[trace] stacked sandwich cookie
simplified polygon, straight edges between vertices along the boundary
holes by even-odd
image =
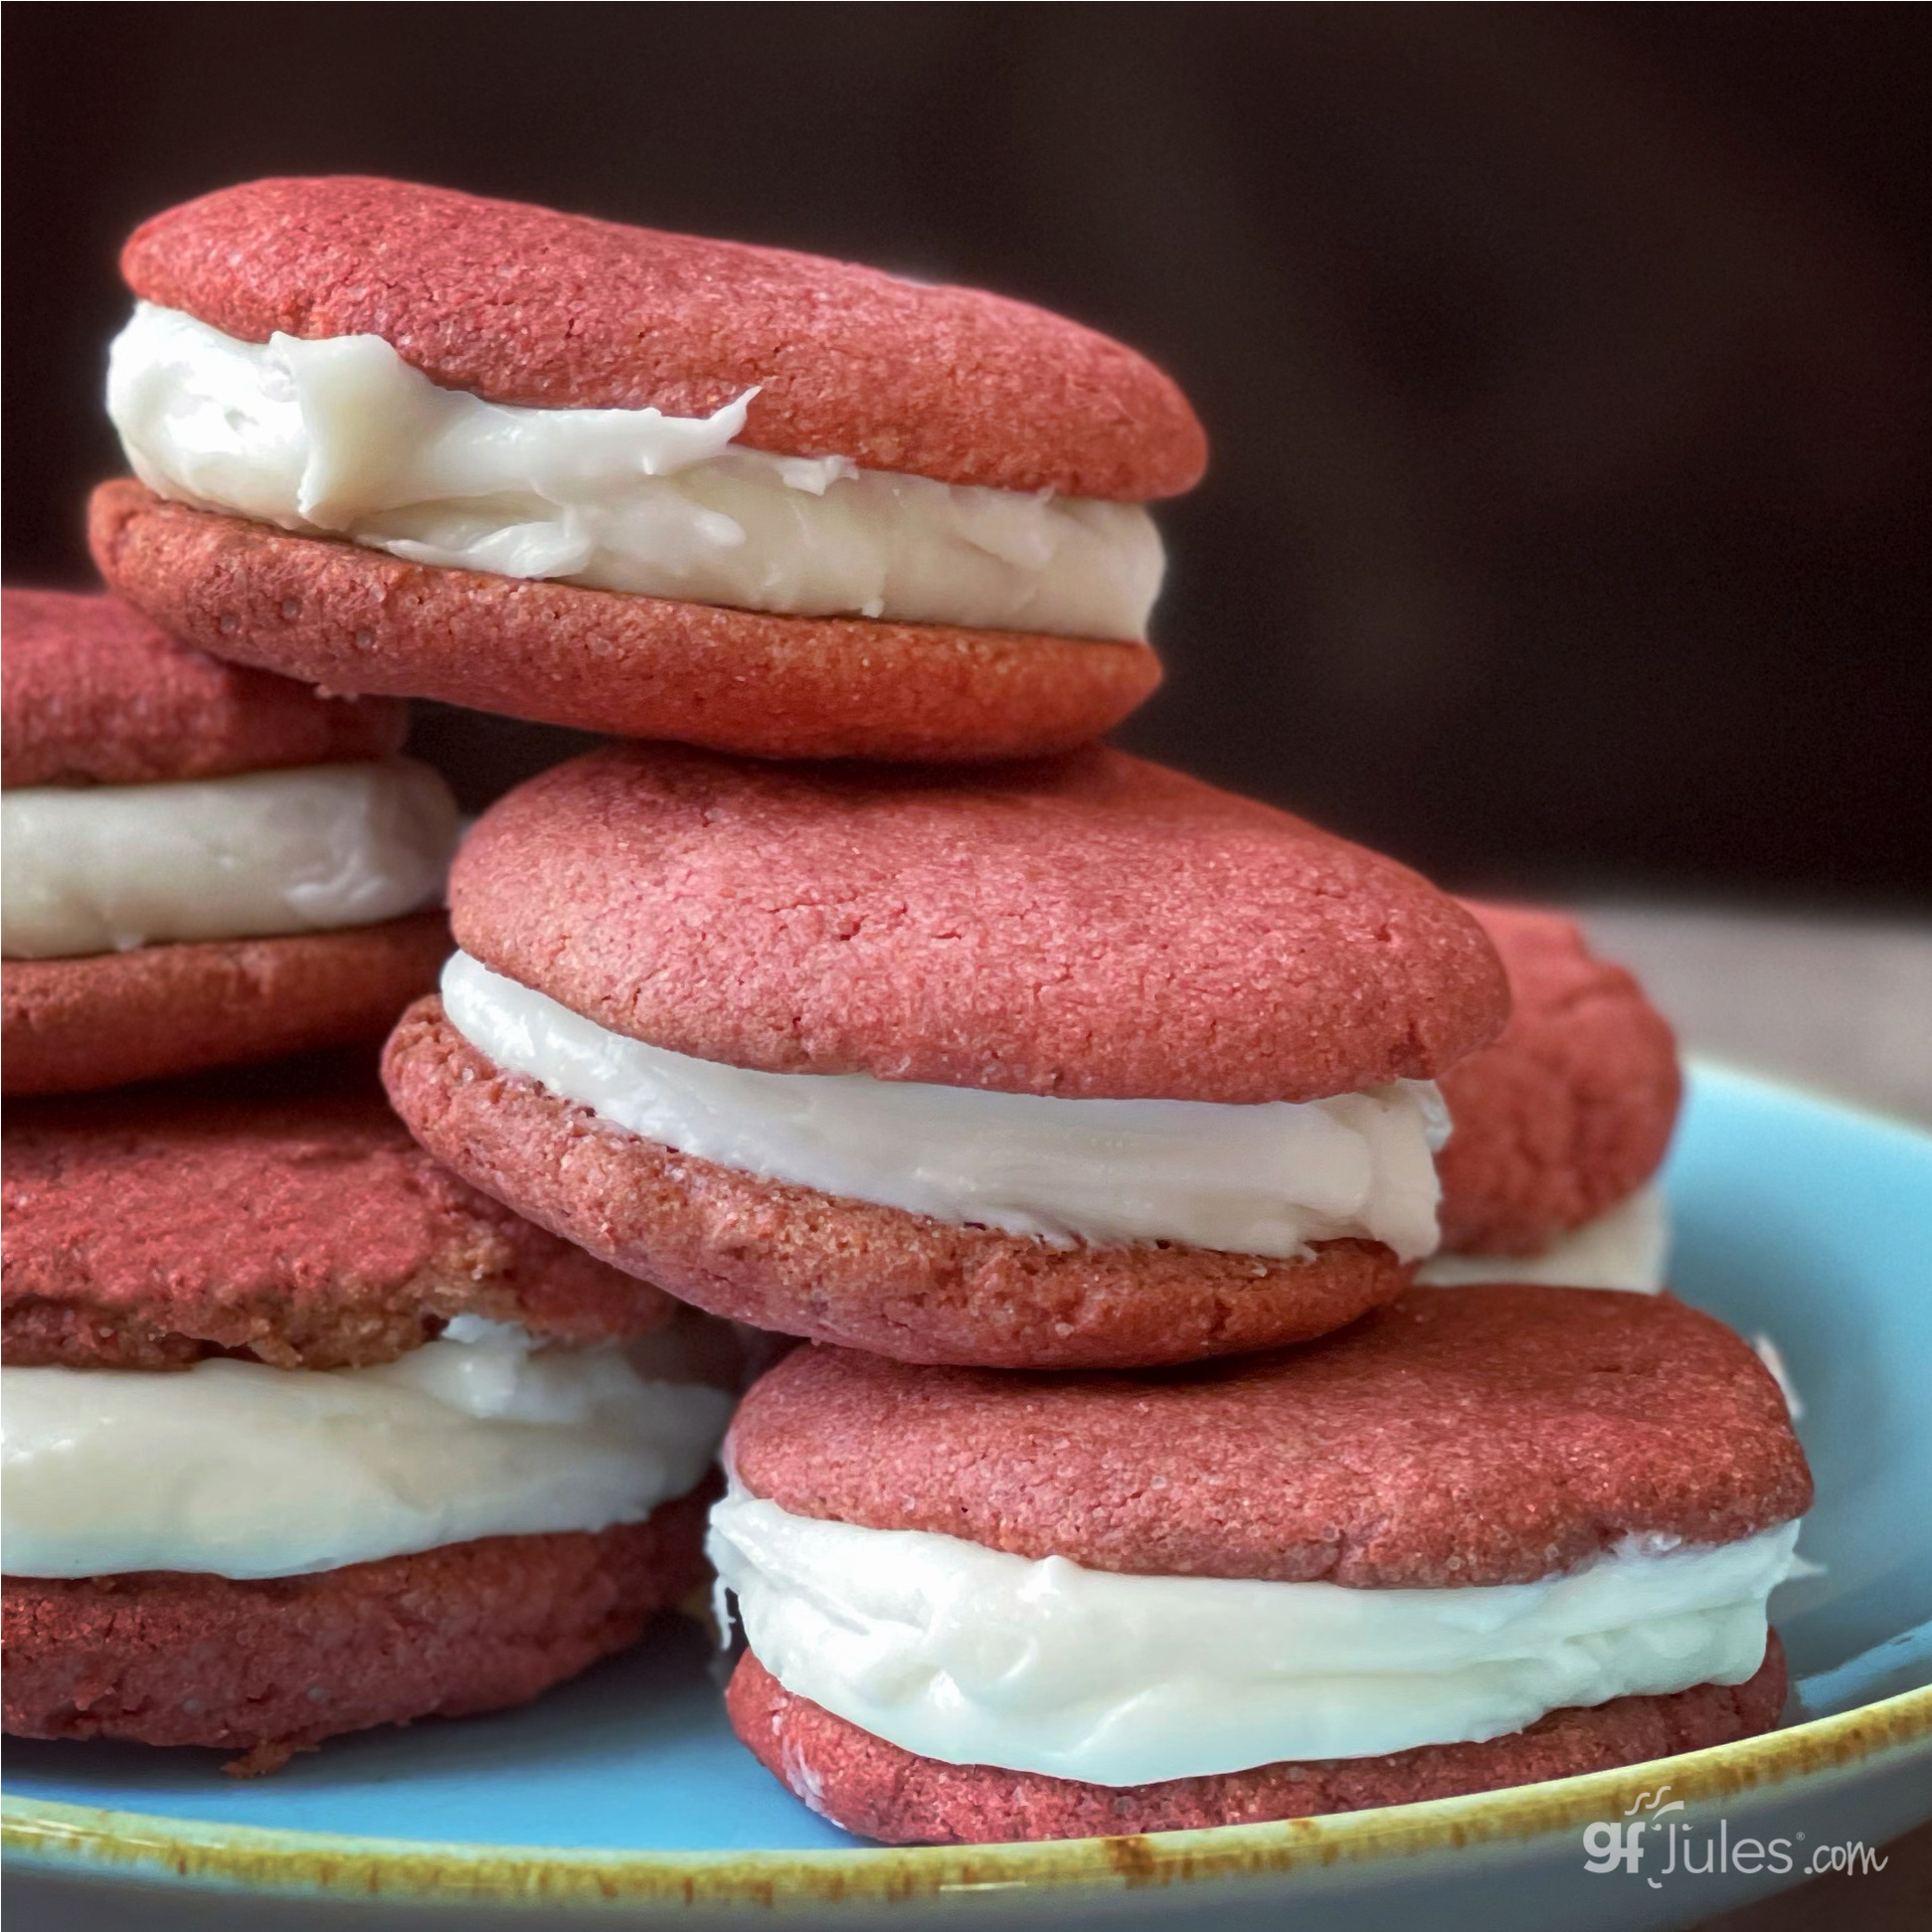
[[[241,1753],[240,1771],[271,1770],[293,1750],[350,1729],[516,1704],[637,1638],[650,1615],[698,1581],[707,1476],[731,1403],[719,1388],[661,1380],[649,1352],[674,1304],[537,1229],[438,1167],[393,1118],[367,1068],[294,1062],[224,1076],[12,1106],[4,1131],[5,1728],[18,1735],[211,1746]]]
[[[0,790],[0,941],[6,1093],[74,1092],[356,1040],[378,1040],[406,1002],[431,983],[449,946],[439,898],[457,827],[455,805],[437,774],[399,756],[408,718],[395,700],[325,698],[289,680],[220,662],[173,639],[109,597],[6,590]]]
[[[139,305],[111,355],[108,406],[139,479],[97,493],[90,535],[123,600],[31,599],[32,650],[9,653],[7,970],[9,1085],[72,1093],[380,1036],[448,952],[439,898],[455,817],[439,780],[399,760],[407,695],[444,696],[520,716],[765,753],[984,760],[1076,748],[1129,711],[1159,678],[1145,629],[1163,563],[1145,502],[1189,486],[1204,460],[1200,428],[1168,379],[1119,344],[1020,304],[784,253],[671,237],[382,181],[257,183],[164,215],[133,238],[124,260]],[[665,1295],[534,1226],[433,1161],[362,1075],[307,1060],[18,1111],[7,1140],[7,1727],[21,1732],[232,1747],[251,1770],[343,1729],[514,1703],[623,1643],[697,1577],[704,1483],[730,1403],[661,1342]],[[1385,1269],[1339,1267],[1347,1313],[1391,1292]]]
[[[892,1842],[976,1842],[1191,1829],[1398,1804],[1583,1773],[1748,1737],[1777,1723],[1786,1677],[1765,1601],[1789,1570],[1812,1484],[1775,1384],[1741,1340],[1668,1297],[1504,1285],[1419,1290],[1330,1337],[1291,1349],[1152,1374],[1047,1376],[910,1367],[840,1349],[797,1350],[750,1391],[726,1445],[733,1490],[714,1511],[710,1552],[750,1639],[727,1700],[740,1737],[806,1804],[849,1829]]]
[[[6,1220],[3,1334],[5,1724],[13,1734],[217,1746],[253,1772],[345,1729],[517,1703],[623,1644],[700,1577],[704,1487],[730,1399],[689,1379],[656,1340],[676,1305],[529,1224],[436,1165],[389,1111],[373,1068],[373,1046],[449,951],[440,900],[456,811],[439,778],[396,755],[408,720],[397,700],[328,698],[279,676],[213,660],[106,597],[5,593],[5,1072],[11,1100],[0,1149]]]
[[[108,406],[138,480],[103,485],[92,505],[93,554],[110,585],[177,634],[219,653],[341,688],[440,698],[529,718],[769,756],[990,757],[1067,749],[1118,722],[1158,680],[1144,631],[1163,564],[1145,502],[1190,487],[1206,459],[1201,429],[1173,384],[1134,352],[1059,317],[979,291],[916,283],[844,263],[625,227],[394,182],[343,178],[258,181],[170,210],[135,232],[121,260],[139,306],[112,353]]]
[[[1637,987],[1552,916],[1461,904],[1403,866],[1290,815],[1094,742],[1158,682],[1147,631],[1163,561],[1148,506],[1200,476],[1205,439],[1175,385],[1131,349],[1019,302],[786,252],[692,239],[387,181],[322,178],[229,188],[147,222],[122,256],[136,309],[112,351],[107,403],[133,474],[94,493],[89,540],[120,605],[55,603],[161,665],[129,723],[53,655],[21,714],[47,862],[7,887],[9,1053],[20,966],[41,973],[290,942],[291,926],[381,930],[437,897],[452,829],[446,797],[397,759],[403,697],[437,698],[623,738],[499,797],[455,852],[426,973],[380,987],[383,1089],[308,1062],[19,1110],[7,1129],[8,1728],[222,1745],[254,1769],[342,1729],[515,1703],[624,1643],[699,1576],[701,1535],[748,1638],[727,1700],[739,1737],[808,1805],[876,1839],[964,1842],[1204,1827],[1402,1802],[1620,1765],[1768,1729],[1785,1691],[1766,1600],[1789,1569],[1811,1483],[1776,1386],[1739,1340],[1660,1289],[1649,1195],[1679,1098],[1673,1041]],[[69,1024],[31,1084],[75,1088],[286,1051],[347,1033],[209,1043],[224,993],[155,1065]],[[756,1382],[710,1477],[731,1404],[660,1339],[672,1302],[802,1341]],[[281,816],[245,792],[327,778]],[[353,791],[356,839],[323,829]]]
[[[1281,812],[1102,747],[1027,765],[943,771],[749,765],[698,751],[629,746],[558,766],[496,803],[467,838],[449,879],[455,953],[438,997],[415,1006],[389,1042],[385,1074],[396,1109],[438,1157],[542,1224],[715,1314],[907,1359],[1033,1369],[1178,1362],[1317,1335],[1397,1297],[1436,1242],[1437,1074],[1495,1034],[1507,1005],[1502,973],[1477,922],[1414,873]]]

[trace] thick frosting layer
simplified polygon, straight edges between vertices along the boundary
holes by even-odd
[[[648,1338],[634,1362],[621,1347],[542,1348],[521,1328],[461,1316],[436,1340],[380,1367],[293,1371],[220,1357],[171,1373],[39,1367],[0,1368],[4,1479],[0,1494],[0,1561],[11,1575],[79,1576],[158,1569],[248,1578],[302,1574],[491,1535],[598,1529],[643,1518],[660,1502],[689,1492],[709,1467],[733,1405],[719,1388],[649,1379]]]
[[[753,390],[706,418],[665,417],[659,411],[514,408],[436,386],[374,333],[306,341],[276,332],[264,346],[239,341],[186,314],[142,303],[111,349],[107,407],[135,472],[157,494],[310,533],[341,535],[415,561],[783,614],[842,615],[1101,638],[1142,639],[1164,566],[1157,532],[1142,506],[991,489],[858,467],[843,456],[784,457],[735,445]]]
[[[11,958],[44,959],[122,951],[157,942],[239,940],[379,923],[438,901],[458,835],[457,807],[441,778],[427,765],[396,759],[246,774],[201,781],[83,788],[39,787],[0,791],[0,952]]]
[[[1116,1787],[1236,1771],[1278,1761],[1375,1756],[1433,1742],[1480,1741],[1517,1730],[1551,1709],[1749,1678],[1764,1659],[1768,1593],[1794,1568],[1795,1521],[1726,1547],[1624,1547],[1579,1571],[1532,1584],[1463,1589],[1390,1589],[1096,1572],[1055,1556],[1036,1562],[948,1536],[797,1517],[735,1487],[713,1511],[708,1551],[757,1657],[789,1689],[906,1750],[951,1763],[986,1764]]]
[[[1669,1211],[1663,1188],[1653,1182],[1601,1216],[1577,1228],[1534,1256],[1505,1256],[1438,1253],[1425,1263],[1417,1277],[1418,1284],[1442,1287],[1510,1281],[1591,1289],[1612,1289],[1655,1295],[1664,1288],[1669,1241]]]
[[[482,1054],[627,1131],[718,1165],[959,1224],[975,1224],[1059,1243],[1113,1244],[1164,1240],[1217,1250],[1290,1259],[1321,1240],[1357,1237],[1384,1242],[1406,1261],[1431,1252],[1437,1240],[1434,1149],[1447,1126],[1434,1085],[1409,1081],[1316,1102],[1234,1105],[1172,1100],[1071,1100],[843,1075],[773,1074],[685,1056],[615,1033],[457,952],[444,966],[441,995],[449,1020]]]

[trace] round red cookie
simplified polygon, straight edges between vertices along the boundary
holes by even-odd
[[[4,652],[0,657],[0,787],[122,785],[215,778],[250,771],[385,758],[400,751],[408,728],[407,708],[392,699],[327,698],[296,682],[212,658],[162,631],[129,606],[109,596],[10,589],[0,592]]]
[[[1189,488],[1205,466],[1205,436],[1177,387],[1140,355],[1078,324],[1002,297],[785,251],[677,236],[393,181],[327,177],[245,183],[161,214],[130,238],[121,266],[135,293],[247,341],[375,332],[435,383],[512,405],[553,409],[657,408],[674,415],[707,414],[755,389],[739,442],[786,455],[841,455],[865,468],[1013,492],[1142,502]],[[351,690],[425,695],[626,736],[676,739],[763,756],[983,759],[1062,750],[1108,729],[1150,692],[1160,673],[1150,649],[943,625],[772,616],[663,599],[410,566],[368,551],[166,505],[123,482],[95,496],[90,540],[109,582],[156,618],[221,654]]]
[[[708,1493],[661,1504],[644,1522],[595,1532],[494,1537],[301,1576],[242,1582],[211,1575],[159,1572],[76,1579],[4,1578],[4,1722],[9,1734],[43,1738],[106,1737],[155,1745],[199,1745],[247,1754],[229,1769],[246,1774],[275,1769],[292,1752],[339,1733],[436,1715],[461,1715],[519,1704],[638,1639],[652,1613],[681,1599],[703,1575],[701,1545]]]
[[[409,563],[380,551],[162,501],[129,478],[100,484],[89,505],[89,541],[97,567],[119,594],[177,634],[221,655],[341,690],[427,697],[548,723],[775,758],[988,759],[1066,750],[1112,728],[1155,689],[1160,666],[1147,645],[847,618],[774,615]]]
[[[1510,1019],[1493,1043],[1448,1070],[1441,1081],[1455,1130],[1437,1161],[1444,1193],[1440,1213],[1445,1253],[1531,1255],[1627,1198],[1652,1177],[1664,1158],[1680,1103],[1681,1081],[1673,1033],[1629,970],[1593,956],[1575,922],[1558,914],[1524,908],[1470,903],[1501,958],[1513,995]]]
[[[1058,761],[969,773],[751,766],[676,748],[627,746],[560,766],[497,803],[467,840],[450,881],[457,937],[482,962],[611,1029],[691,1056],[783,1073],[845,1074],[1083,1099],[1307,1100],[1432,1073],[1495,1029],[1506,996],[1493,955],[1475,923],[1413,873],[1277,811],[1100,747]],[[1143,1365],[1271,1345],[1322,1332],[1399,1294],[1410,1271],[1378,1244],[1340,1240],[1293,1262],[1165,1244],[1060,1247],[737,1173],[612,1129],[530,1080],[504,1075],[424,1001],[391,1038],[385,1073],[397,1109],[440,1159],[542,1223],[713,1313],[914,1360],[1040,1367]]]
[[[7,1096],[75,1093],[360,1041],[378,1041],[407,1004],[433,986],[449,950],[448,924],[439,910],[428,910],[376,925],[244,941],[167,944],[78,958],[0,962],[0,1088]]]
[[[758,385],[741,442],[784,455],[841,454],[862,466],[1016,491],[1142,501],[1183,491],[1200,477],[1207,447],[1198,422],[1174,384],[1135,352],[1065,318],[983,291],[912,281],[866,267],[788,251],[674,235],[381,178],[266,179],[224,189],[166,211],[135,230],[120,261],[135,294],[247,341],[378,333],[435,383],[501,403],[548,408],[657,408],[670,415],[707,415]]]
[[[957,1536],[1033,1560],[1058,1555],[1099,1571],[1330,1582],[1352,1588],[1448,1588],[1528,1582],[1577,1566],[1633,1534],[1672,1535],[1688,1543],[1730,1543],[1804,1513],[1812,1481],[1777,1385],[1742,1339],[1672,1298],[1516,1285],[1418,1290],[1347,1328],[1297,1348],[1139,1375],[1026,1376],[991,1370],[916,1368],[852,1350],[818,1347],[791,1352],[747,1393],[725,1451],[745,1488],[792,1514]]]
[[[486,965],[613,1030],[691,1056],[780,1073],[848,1074],[1069,1098],[1164,1098],[1233,1103],[1315,1100],[1404,1078],[1430,1079],[1497,1034],[1507,1010],[1507,984],[1481,927],[1415,872],[1281,811],[1103,746],[1041,763],[963,771],[764,766],[666,746],[620,746],[558,765],[500,799],[479,821],[452,866],[448,897],[457,944]]]
[[[1786,1694],[1785,1659],[1774,1634],[1758,1673],[1740,1685],[1701,1684],[1673,1694],[1622,1697],[1595,1707],[1555,1709],[1524,1729],[1487,1742],[1425,1746],[1379,1757],[1273,1764],[1229,1774],[1119,1788],[979,1765],[954,1765],[918,1755],[873,1735],[787,1690],[748,1653],[736,1667],[726,1700],[735,1731],[762,1763],[809,1807],[848,1831],[891,1844],[974,1844],[1126,1835],[1252,1824],[1416,1802],[1587,1774],[1730,1742],[1775,1729]]]
[[[471,1313],[580,1344],[644,1333],[670,1318],[670,1298],[530,1224],[435,1163],[391,1112],[363,1054],[72,1100],[16,1103],[0,1131],[0,1192],[5,1193],[4,1355],[7,1364],[161,1369],[219,1352],[251,1356],[281,1367],[322,1369],[390,1360],[430,1339],[450,1316]]]
[[[1321,1244],[1302,1263],[1164,1245],[1062,1248],[984,1228],[956,1225],[727,1169],[609,1127],[529,1080],[503,1073],[457,1034],[433,996],[407,1013],[385,1052],[385,1076],[394,1105],[426,1147],[477,1185],[596,1255],[717,1316],[920,1362],[974,1362],[1024,1368],[1143,1365],[1261,1347],[1324,1332],[1399,1295],[1413,1272],[1383,1246],[1354,1240]]]

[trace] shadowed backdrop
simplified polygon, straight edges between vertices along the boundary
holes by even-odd
[[[1921,907],[1932,889],[1932,654],[1924,624],[1932,517],[1932,254],[1927,234],[1925,14],[1915,7],[542,6],[12,4],[6,11],[6,570],[10,581],[85,582],[81,499],[120,462],[99,406],[104,348],[128,307],[112,264],[120,237],[147,213],[237,178],[283,172],[384,172],[647,224],[803,248],[997,288],[1070,313],[1150,351],[1189,389],[1214,440],[1208,482],[1163,513],[1172,566],[1156,628],[1170,682],[1123,741],[1364,837],[1460,885],[1534,892],[1669,891]],[[437,710],[419,734],[472,804],[578,742],[566,734]]]

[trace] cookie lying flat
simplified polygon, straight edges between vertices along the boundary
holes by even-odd
[[[1179,1361],[1320,1333],[1395,1296],[1434,1241],[1433,1075],[1498,1026],[1504,988],[1479,927],[1415,874],[1271,809],[1098,747],[1061,761],[967,773],[753,766],[674,748],[628,746],[560,766],[500,801],[478,824],[451,873],[452,919],[463,951],[391,1039],[384,1074],[398,1111],[437,1157],[549,1228],[712,1313],[910,1359],[1043,1367]]]
[[[750,1642],[729,1699],[740,1737],[795,1792],[837,1824],[900,1843],[1182,1829],[1410,1801],[1605,1767],[1770,1729],[1783,1701],[1783,1665],[1765,1621],[1768,1594],[1788,1572],[1812,1483],[1776,1387],[1742,1340],[1669,1298],[1502,1285],[1414,1292],[1338,1333],[1290,1350],[1136,1375],[1038,1375],[910,1366],[836,1348],[798,1349],[767,1374],[743,1401],[725,1451],[733,1489],[714,1508],[709,1549]]]
[[[1108,728],[1149,692],[1159,672],[1144,640],[1162,558],[1144,503],[1191,487],[1206,460],[1201,429],[1175,386],[1139,355],[1089,330],[1018,302],[789,252],[681,237],[391,181],[347,177],[251,182],[169,210],[134,233],[121,263],[140,305],[113,350],[108,406],[142,486],[110,484],[95,498],[90,540],[108,582],[171,628],[218,653],[346,689],[439,697],[552,722],[771,756],[984,758],[1063,750]]]
[[[434,771],[396,756],[408,719],[395,701],[327,698],[287,680],[215,661],[108,597],[4,592],[4,901],[0,908],[6,1093],[74,1092],[380,1036],[404,1004],[431,984],[448,942],[438,904],[457,822],[452,799]]]
[[[1442,1284],[1512,1279],[1653,1293],[1663,1285],[1668,1229],[1662,1196],[1649,1184],[1664,1158],[1681,1100],[1681,1078],[1672,1031],[1626,968],[1592,956],[1576,923],[1562,915],[1533,909],[1470,903],[1504,963],[1513,996],[1510,1020],[1493,1045],[1459,1063],[1442,1082],[1455,1128],[1441,1155],[1443,1252],[1423,1267],[1422,1280]]]
[[[135,1092],[11,1106],[1,1151],[8,1226],[3,1352],[6,1724],[22,1734],[204,1744],[252,1753],[251,1769],[343,1729],[518,1702],[638,1635],[647,1616],[696,1580],[701,1498],[732,1397],[701,1378],[667,1298],[525,1222],[436,1166],[387,1112],[367,1070],[292,1063]]]

